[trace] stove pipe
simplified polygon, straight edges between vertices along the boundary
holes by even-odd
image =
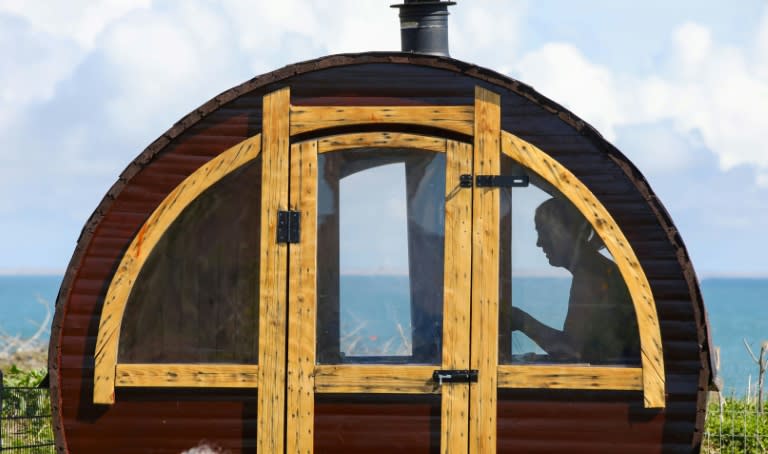
[[[401,51],[409,52],[443,56],[449,56],[448,45],[448,6],[455,5],[454,1],[416,0],[404,0],[404,4],[391,5],[395,8],[399,8],[399,12],[401,31]]]

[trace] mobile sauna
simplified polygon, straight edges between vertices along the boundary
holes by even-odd
[[[705,309],[688,253],[670,217],[636,166],[581,119],[520,81],[447,56],[447,2],[413,0],[400,6],[403,52],[334,55],[282,68],[221,93],[176,123],[127,166],[84,227],[59,293],[51,339],[49,367],[56,441],[59,453],[180,453],[204,442],[232,453],[375,453],[492,452],[686,453],[700,450],[711,367]]]

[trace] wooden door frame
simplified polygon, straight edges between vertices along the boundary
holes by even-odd
[[[191,174],[164,199],[142,226],[124,254],[108,288],[102,309],[94,355],[94,403],[113,404],[115,387],[198,387],[202,388],[259,387],[259,446],[271,453],[283,451],[282,441],[287,421],[281,415],[286,401],[285,386],[275,385],[286,379],[287,350],[278,351],[286,340],[288,316],[287,285],[288,245],[274,245],[277,209],[286,209],[298,199],[288,199],[289,157],[294,136],[303,138],[316,137],[317,153],[364,146],[393,146],[437,151],[465,145],[438,137],[393,132],[400,125],[427,127],[474,140],[474,173],[498,172],[493,161],[478,160],[479,150],[503,152],[556,187],[586,216],[611,253],[630,291],[640,332],[641,368],[565,366],[498,366],[494,336],[488,331],[485,339],[472,348],[472,365],[484,371],[483,380],[474,387],[483,400],[469,415],[486,420],[471,422],[471,438],[483,437],[482,448],[495,449],[495,429],[486,422],[495,410],[495,387],[625,390],[642,390],[646,407],[660,408],[665,406],[665,375],[659,322],[651,288],[633,249],[613,218],[592,192],[569,171],[542,150],[500,128],[500,96],[480,87],[476,88],[474,106],[372,106],[360,107],[338,106],[307,107],[290,105],[290,88],[286,87],[264,96],[263,132],[230,148]],[[261,282],[259,365],[173,364],[119,364],[117,358],[120,330],[127,300],[144,263],[169,226],[194,199],[225,176],[261,154],[263,159]],[[498,319],[498,294],[473,289],[472,333],[482,333],[481,326],[492,318]],[[471,189],[476,211],[486,215],[472,227],[474,247],[492,240],[480,234],[483,229],[494,229],[491,211],[499,203],[484,190]],[[409,385],[381,376],[377,389],[402,391],[423,389],[431,379],[433,367],[409,366]],[[313,386],[322,391],[337,392],[353,385],[337,382],[346,366],[321,366],[315,373]],[[319,137],[336,127],[381,125],[385,131]],[[491,255],[472,252],[472,270],[490,269]],[[447,339],[451,343],[452,364],[459,364],[464,341]],[[487,286],[498,278],[498,272],[477,274],[478,281],[488,278]],[[294,386],[307,386],[308,375]],[[303,347],[292,346],[294,350],[304,352]]]
[[[431,376],[436,369],[469,369],[469,304],[471,281],[471,189],[460,187],[460,175],[472,173],[472,148],[469,144],[437,137],[409,133],[365,132],[330,136],[294,143],[291,149],[291,210],[299,211],[302,225],[300,243],[290,245],[290,270],[288,354],[289,371],[287,380],[288,402],[287,452],[312,452],[315,395],[319,393],[366,394],[441,394],[441,451],[446,452],[466,452],[468,440],[467,422],[469,386],[460,384],[436,386]],[[317,310],[316,297],[317,241],[317,158],[319,154],[345,150],[373,148],[411,149],[445,154],[446,181],[445,194],[444,288],[443,313],[448,315],[443,320],[443,341],[440,365],[356,365],[352,364],[316,365],[316,336]]]

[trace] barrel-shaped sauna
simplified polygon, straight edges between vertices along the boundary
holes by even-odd
[[[335,55],[286,67],[227,90],[175,124],[129,165],[86,223],[60,290],[51,337],[49,366],[57,450],[75,453],[179,453],[203,443],[234,453],[448,452],[689,453],[700,448],[711,368],[705,310],[686,248],[666,211],[636,167],[587,123],[519,81],[448,57],[394,52]]]

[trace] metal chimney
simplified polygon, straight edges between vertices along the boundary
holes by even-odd
[[[391,5],[395,8],[399,8],[399,13],[401,29],[401,51],[410,52],[443,56],[449,56],[448,43],[448,6],[456,4],[452,1],[418,0],[404,0],[404,4]]]

